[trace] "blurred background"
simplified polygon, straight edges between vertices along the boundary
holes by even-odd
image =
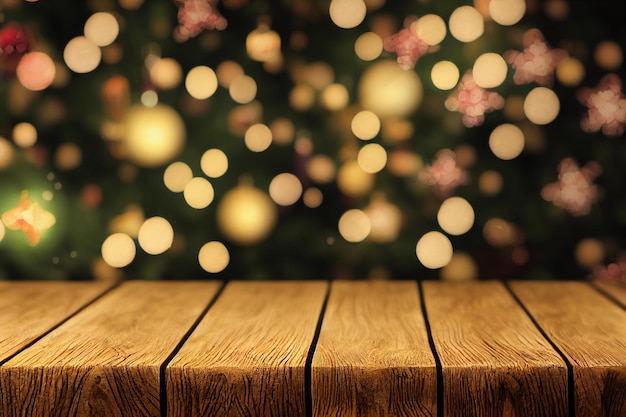
[[[221,0],[143,0],[39,1],[0,0],[0,279],[326,279],[333,278],[420,279],[626,279],[626,173],[624,63],[626,3],[612,0],[410,0]]]

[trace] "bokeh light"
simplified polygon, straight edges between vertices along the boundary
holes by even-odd
[[[15,153],[13,145],[9,141],[2,137],[0,137],[0,170],[6,169],[12,165],[14,161],[15,157]]]
[[[356,137],[362,140],[369,140],[374,138],[380,132],[381,124],[380,120],[376,114],[370,111],[364,110],[359,112],[352,118],[351,125],[351,130]]]
[[[19,147],[24,148],[28,148],[33,146],[37,142],[38,136],[37,130],[33,124],[26,122],[22,122],[17,124],[13,127],[12,134],[13,140],[15,144]]]
[[[199,177],[193,177],[186,185],[183,191],[184,199],[190,207],[197,209],[203,209],[210,205],[214,198],[214,189],[211,183],[206,179]]]
[[[336,172],[336,165],[333,159],[326,155],[315,155],[310,158],[307,163],[306,170],[307,174],[311,180],[319,184],[325,184],[331,182],[335,178]]]
[[[348,29],[356,27],[364,20],[367,10],[364,0],[331,0],[329,7],[329,14],[331,19],[334,24],[341,28]]]
[[[216,75],[220,86],[224,88],[228,89],[233,80],[241,76],[245,75],[244,71],[240,64],[234,61],[227,60],[222,62],[217,66],[216,71]]]
[[[260,27],[250,32],[246,38],[246,52],[251,59],[261,62],[269,62],[277,60],[281,54],[281,39],[277,32],[270,29],[265,25],[261,25]]]
[[[357,157],[357,161],[360,168],[367,173],[373,174],[381,171],[386,166],[387,160],[387,152],[382,145],[375,143],[371,143],[362,147],[359,151]]]
[[[183,76],[182,68],[179,62],[171,58],[164,58],[156,60],[150,67],[149,72],[150,78],[153,84],[158,88],[162,90],[167,90],[175,88],[181,83]]]
[[[106,238],[102,244],[101,249],[102,258],[108,265],[114,268],[122,268],[130,264],[134,259],[136,255],[136,247],[134,241],[130,236],[124,233],[113,233]]]
[[[551,123],[557,116],[560,110],[560,102],[558,97],[554,91],[545,87],[536,87],[528,93],[524,101],[524,112],[529,121],[538,125],[545,125]]]
[[[464,198],[455,196],[447,198],[441,205],[437,214],[437,220],[440,227],[447,233],[451,235],[461,235],[468,232],[472,228],[475,218],[475,214],[473,208],[469,202]]]
[[[447,33],[445,21],[438,15],[434,14],[426,14],[418,19],[415,26],[417,36],[427,44],[432,46],[437,45],[443,41]]]
[[[209,98],[214,94],[217,89],[218,84],[217,77],[214,71],[209,66],[196,66],[189,71],[185,79],[185,86],[189,94],[193,97],[200,100]]]
[[[416,254],[418,259],[426,268],[433,269],[438,269],[447,265],[451,260],[453,253],[453,248],[449,238],[440,232],[436,231],[431,231],[424,234],[418,241],[416,245]]]
[[[157,255],[166,252],[172,245],[174,237],[174,231],[169,221],[164,218],[159,216],[155,216],[145,220],[139,229],[138,234],[138,242],[141,248],[147,253],[153,255]]]
[[[62,171],[66,171],[71,170],[77,168],[80,164],[82,160],[82,151],[80,147],[75,143],[65,142],[58,147],[55,153],[55,165],[58,169]],[[0,155],[2,152],[0,150]]]
[[[594,48],[593,53],[594,60],[599,67],[606,70],[611,71],[617,70],[622,65],[623,59],[623,50],[617,42],[610,40],[606,40],[601,42]]]
[[[184,191],[185,187],[193,177],[193,173],[189,165],[181,161],[177,161],[170,164],[164,171],[163,180],[166,187],[170,191],[178,193]]]
[[[593,238],[584,238],[578,242],[575,248],[575,261],[581,266],[587,268],[592,268],[603,263],[606,253],[604,245],[599,239]]]
[[[272,133],[273,143],[280,145],[286,145],[292,142],[294,138],[295,132],[295,127],[293,123],[289,118],[280,117],[275,119],[271,122],[269,126]]]
[[[377,34],[373,32],[365,32],[356,39],[354,48],[356,53],[357,57],[364,61],[372,61],[378,58],[381,54],[383,50],[383,41],[381,37]]]
[[[371,230],[371,222],[369,217],[364,211],[357,209],[350,209],[341,216],[338,223],[338,229],[340,234],[346,241],[355,243],[365,240],[368,236]]]
[[[26,88],[33,91],[38,91],[43,90],[51,85],[55,77],[56,71],[55,64],[48,54],[41,52],[31,52],[24,55],[20,60],[16,69],[16,76],[20,83]]]
[[[501,190],[503,186],[503,180],[502,176],[498,171],[492,170],[488,170],[484,172],[479,176],[478,186],[481,192],[486,195],[491,196],[498,194]]]
[[[391,203],[382,195],[377,194],[372,197],[370,204],[363,210],[370,219],[371,227],[369,238],[373,241],[381,243],[387,243],[396,241],[400,233],[403,223],[403,216],[401,210],[395,205]]]
[[[441,61],[433,65],[431,72],[431,79],[434,86],[441,90],[451,90],[456,86],[460,77],[460,72],[457,66],[452,61]]]
[[[513,244],[517,237],[517,231],[515,226],[511,223],[501,218],[491,218],[483,225],[483,237],[487,243],[495,247],[504,247]]]
[[[296,84],[291,90],[289,96],[289,101],[290,105],[294,110],[302,112],[309,110],[314,104],[316,95],[315,91],[313,87],[307,84]]]
[[[474,81],[479,87],[486,88],[494,88],[500,86],[505,81],[508,70],[508,65],[502,56],[496,53],[484,53],[477,58],[472,69],[472,74]]]
[[[497,23],[504,26],[511,26],[519,22],[523,18],[526,11],[526,0],[489,0],[489,13],[492,19]]]
[[[228,168],[228,159],[226,154],[222,150],[213,148],[206,151],[203,154],[200,161],[201,169],[204,173],[206,175],[211,178],[218,178],[222,176],[227,172]]]
[[[210,273],[218,273],[224,270],[230,262],[230,254],[224,243],[217,241],[212,241],[204,244],[199,251],[198,256],[198,261],[202,269]]]
[[[100,63],[102,55],[101,50],[94,42],[83,36],[79,36],[70,40],[66,45],[63,54],[64,61],[69,69],[76,73],[88,73],[94,70]]]
[[[105,12],[98,12],[91,15],[87,20],[84,26],[84,36],[98,46],[103,47],[110,45],[115,41],[119,33],[119,23],[113,14]]]
[[[369,193],[373,187],[375,180],[373,174],[366,172],[361,168],[356,160],[351,160],[344,163],[339,169],[337,175],[337,184],[342,193],[350,197],[361,197]]]
[[[323,195],[322,191],[318,188],[314,187],[309,187],[303,194],[303,201],[306,206],[310,208],[317,208],[322,204],[323,200]]]
[[[560,61],[556,69],[556,76],[560,83],[568,87],[573,87],[579,85],[583,79],[585,75],[585,68],[581,61],[572,57],[568,57]]]
[[[493,130],[489,138],[489,147],[495,156],[503,160],[510,160],[515,158],[520,155],[524,148],[525,142],[524,135],[521,129],[515,125],[508,123],[500,125]]]
[[[248,149],[254,152],[262,152],[266,150],[272,143],[272,133],[270,128],[266,125],[262,123],[256,123],[249,127],[246,132],[244,138],[245,144]]]
[[[327,86],[322,90],[320,98],[323,106],[327,109],[332,111],[336,111],[345,108],[348,103],[350,98],[349,93],[347,89],[343,84],[334,83]]]
[[[257,91],[257,86],[256,81],[252,77],[245,75],[240,75],[231,80],[229,87],[229,93],[232,99],[237,103],[242,104],[246,104],[251,102],[256,97]]]
[[[295,204],[302,195],[303,189],[302,185],[298,177],[290,173],[280,173],[271,180],[269,187],[269,193],[273,201],[277,204],[283,206],[289,206]]]
[[[478,10],[471,6],[462,6],[455,9],[450,16],[449,21],[449,29],[452,36],[456,39],[462,42],[471,42],[479,38],[484,33],[484,19]]]

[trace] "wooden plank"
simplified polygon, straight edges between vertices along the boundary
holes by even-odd
[[[165,361],[208,304],[220,286],[218,282],[161,282],[136,281],[124,283],[57,328],[28,349],[20,353],[0,367],[0,415],[7,417],[130,416],[156,416],[160,414],[160,367]]]
[[[166,369],[167,415],[171,417],[204,416],[305,416],[305,363],[314,335],[328,286],[326,282],[266,282],[231,282]]]
[[[490,281],[463,283],[428,282],[423,284],[425,306],[434,344],[442,366],[443,382],[443,416],[450,417],[478,416],[485,417],[513,416],[518,417],[567,417],[567,368],[561,357],[541,334],[524,311],[500,282]]]
[[[626,283],[622,282],[606,281],[598,280],[594,281],[594,285],[612,297],[619,302],[622,306],[626,308]]]
[[[21,281],[13,281],[0,283],[0,364],[62,321],[109,288],[111,284],[96,282]]]
[[[436,416],[437,381],[435,360],[431,351],[415,282],[387,281],[364,281],[360,282],[336,281],[332,285],[322,326],[312,363],[312,400],[313,416]]]
[[[584,282],[514,282],[510,284],[512,289],[555,345],[561,350],[573,367],[575,416],[591,417],[626,416],[626,312]]]

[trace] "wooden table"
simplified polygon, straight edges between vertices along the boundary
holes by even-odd
[[[115,286],[93,282],[0,282],[0,417],[136,416],[300,416],[609,417],[626,417],[626,286],[580,282],[508,282],[487,281],[463,283],[396,281],[296,281],[268,282],[128,281]]]

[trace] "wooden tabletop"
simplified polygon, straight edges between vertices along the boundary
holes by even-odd
[[[132,416],[370,416],[501,417],[626,417],[626,285],[613,283],[492,281],[461,283],[398,281],[159,281],[127,281],[114,286],[93,282],[0,282],[0,417]]]

